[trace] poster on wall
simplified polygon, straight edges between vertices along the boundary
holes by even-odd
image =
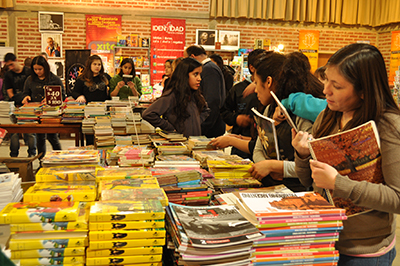
[[[197,45],[201,45],[205,50],[214,50],[215,48],[215,44],[217,40],[218,36],[217,35],[217,30],[207,29],[196,29],[196,43]]]
[[[44,12],[40,11],[38,12],[39,20],[39,31],[42,32],[54,32],[63,33],[64,31],[64,13],[62,12]]]
[[[313,74],[318,67],[318,60],[319,38],[319,31],[317,30],[300,30],[299,35],[299,51],[300,51],[308,57],[311,67],[311,71]]]
[[[182,57],[185,45],[185,41],[186,21],[181,19],[152,18],[151,21],[151,83],[152,87],[153,85],[161,82],[164,71],[164,64],[167,59],[174,59],[178,57]]]
[[[46,53],[49,58],[57,58],[62,57],[62,49],[61,51],[62,43],[62,34],[56,33],[42,33],[41,40],[41,51]]]
[[[106,72],[112,76],[114,75],[114,47],[117,42],[117,36],[122,34],[121,19],[121,15],[86,15],[86,48],[91,49],[91,53],[99,55],[102,58],[104,67]]]
[[[238,50],[240,45],[240,31],[230,31],[220,30],[219,33],[219,41],[221,44],[221,50],[234,51]]]

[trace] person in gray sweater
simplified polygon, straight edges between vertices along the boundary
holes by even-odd
[[[295,169],[298,177],[305,186],[313,185],[314,190],[322,194],[324,189],[331,191],[332,197],[337,199],[348,200],[356,206],[371,209],[366,212],[361,212],[354,215],[349,215],[347,220],[343,221],[343,228],[336,246],[340,254],[338,265],[377,265],[386,266],[391,265],[396,255],[395,242],[396,219],[394,214],[400,214],[400,172],[398,168],[400,164],[400,111],[392,96],[389,86],[385,63],[381,53],[376,47],[366,44],[351,44],[337,51],[329,60],[327,64],[324,93],[327,100],[327,107],[317,118],[313,126],[312,134],[300,131],[296,134],[293,130],[293,136],[292,144],[296,150],[295,161]],[[339,174],[337,170],[328,164],[311,159],[308,143],[313,137],[318,138],[354,128],[371,120],[375,121],[379,134],[383,181],[372,183],[374,176],[367,176],[365,180],[354,180],[345,175]]]
[[[170,131],[175,131],[182,134],[186,137],[193,136],[201,136],[201,124],[208,116],[210,111],[204,98],[199,90],[201,78],[202,66],[196,59],[190,58],[186,58],[179,63],[170,80],[163,92],[162,96],[153,103],[142,113],[142,118],[155,127],[159,127],[163,130]]]

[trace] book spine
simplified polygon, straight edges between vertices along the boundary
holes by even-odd
[[[149,247],[127,248],[120,248],[101,250],[94,250],[88,249],[86,253],[87,258],[102,257],[121,256],[125,256],[146,255],[152,255],[157,254],[155,255],[162,254],[162,251],[163,253],[162,247],[152,246],[153,247]]]
[[[73,248],[65,248],[43,249],[23,250],[19,251],[13,250],[11,252],[11,259],[31,258],[50,257],[64,257],[81,256],[85,255],[85,247],[77,247]]]

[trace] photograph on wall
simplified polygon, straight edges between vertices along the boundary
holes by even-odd
[[[221,42],[221,50],[238,50],[240,45],[240,31],[230,31],[220,30],[219,33],[219,42]]]
[[[63,80],[64,78],[65,67],[64,64],[65,64],[64,60],[60,59],[49,59],[48,61],[50,68],[51,72],[52,72],[61,79]]]
[[[62,12],[44,12],[38,11],[39,17],[39,31],[42,32],[54,32],[63,33],[64,31],[64,13]]]
[[[215,43],[217,40],[217,30],[207,29],[196,29],[196,44],[200,45],[205,49],[215,49]]]
[[[62,57],[62,53],[61,48],[62,44],[62,34],[54,33],[42,33],[41,47],[41,51],[46,53],[47,54],[49,58],[53,58]]]

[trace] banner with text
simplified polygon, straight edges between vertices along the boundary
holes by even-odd
[[[309,60],[311,67],[311,71],[313,74],[318,67],[318,60],[319,38],[319,34],[320,34],[318,30],[300,30],[299,35],[299,50],[307,56]]]
[[[185,20],[180,19],[151,18],[151,84],[152,85],[161,82],[164,71],[164,64],[167,59],[174,59],[178,57],[182,57],[185,45]]]
[[[121,22],[121,15],[86,15],[86,48],[91,49],[91,53],[99,55],[102,58],[104,67],[106,72],[113,76],[114,74],[114,47],[117,41],[117,36],[121,35],[122,31]]]
[[[393,85],[394,80],[396,73],[395,71],[399,69],[400,63],[400,31],[392,31],[391,44],[391,53],[390,60],[389,79],[389,85]]]

